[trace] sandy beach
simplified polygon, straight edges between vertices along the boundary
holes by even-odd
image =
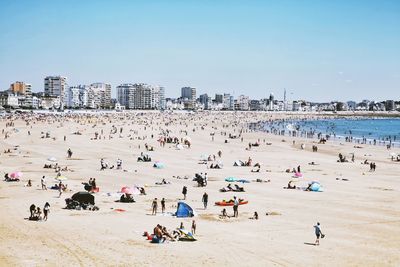
[[[25,115],[1,120],[0,158],[2,174],[20,171],[23,175],[20,182],[0,182],[0,266],[233,266],[400,266],[400,196],[399,192],[400,162],[391,161],[389,153],[400,153],[400,148],[389,150],[384,146],[361,145],[355,149],[354,144],[330,141],[319,145],[315,139],[303,139],[248,131],[245,127],[246,123],[289,116],[284,114],[248,112],[210,112],[165,114],[157,112],[128,112],[110,114],[106,116],[53,116]],[[158,223],[173,231],[182,223],[189,230],[193,219],[197,222],[196,242],[171,241],[160,244],[152,244],[142,235],[146,231],[151,232]],[[82,183],[90,179],[95,177],[100,191],[94,194],[98,211],[66,209],[65,199],[80,191],[84,191]],[[56,158],[59,165],[71,170],[62,172],[69,190],[60,196],[57,190],[41,190],[40,178],[45,174],[48,186],[57,184],[55,170],[42,168],[50,156]],[[248,200],[249,204],[239,206],[239,218],[219,218],[222,208],[213,203],[235,196]],[[300,166],[303,177],[295,179],[298,187],[304,188],[312,181],[319,181],[325,192],[283,189],[294,175],[285,171]],[[135,203],[118,203],[116,195],[122,187],[135,185],[144,186],[147,195],[134,195]],[[194,209],[198,216],[191,218],[177,218],[171,215],[176,212],[178,202],[182,197],[182,186],[188,187],[186,203]],[[28,220],[30,204],[42,207],[47,202],[51,204],[49,220],[36,222]],[[176,144],[168,143],[161,147],[158,140],[167,129],[172,137],[191,139],[191,148],[177,149]],[[252,181],[242,184],[246,192],[218,192],[229,183],[223,180],[228,177],[237,177]],[[199,164],[202,155],[216,155],[221,150],[223,169],[208,169],[206,164]],[[151,215],[151,204],[154,198],[166,198],[166,214]],[[246,161],[249,157],[261,166],[260,172],[251,172],[252,167],[236,167],[232,164],[237,160]],[[208,186],[199,188],[193,180],[195,173],[208,173]],[[313,227],[318,221],[325,236],[319,246],[314,246],[315,236]],[[115,165],[118,159],[122,159],[122,170],[113,169],[99,170],[102,157],[110,165]],[[355,162],[337,163],[339,152],[350,158],[350,153],[355,153]],[[149,153],[153,162],[136,162],[142,152]],[[377,164],[376,172],[369,172],[369,165],[360,164],[366,159]],[[202,198],[205,191],[209,196],[208,209],[203,209]],[[162,170],[152,167],[155,160],[166,164]],[[229,139],[228,134],[239,135],[243,128],[242,138]],[[247,150],[249,144],[259,141],[260,145]],[[258,220],[249,219],[255,211],[260,215]],[[146,152],[145,145],[154,146],[154,151]],[[69,147],[73,153],[72,158],[66,158]],[[157,185],[163,178],[171,184]],[[318,145],[318,152],[312,152],[312,145]],[[25,187],[28,179],[32,180],[32,187]],[[228,215],[233,216],[232,207],[227,207]],[[115,134],[109,134],[113,126],[118,130]],[[94,140],[96,131],[102,139]],[[256,178],[270,182],[255,182]],[[190,178],[177,180],[177,176]],[[12,153],[2,153],[9,148]],[[15,124],[6,127],[11,120]],[[298,115],[308,117],[318,115]]]

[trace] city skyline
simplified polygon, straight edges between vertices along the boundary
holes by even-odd
[[[0,90],[6,90],[15,80],[32,84],[32,92],[44,91],[43,78],[50,75],[61,75],[68,78],[68,85],[90,84],[97,81],[111,84],[114,99],[117,86],[124,83],[141,83],[156,84],[166,88],[166,97],[177,97],[182,87],[188,86],[197,88],[198,94],[234,93],[235,97],[244,94],[254,99],[267,98],[272,91],[280,100],[286,87],[288,99],[305,99],[310,101],[355,100],[371,99],[382,100],[398,98],[400,85],[400,37],[397,29],[400,24],[400,1],[375,2],[371,1],[300,2],[291,1],[269,2],[253,1],[249,2],[223,1],[216,3],[208,1],[199,2],[157,1],[150,2],[106,1],[68,1],[68,4],[50,1],[6,1],[0,3]]]

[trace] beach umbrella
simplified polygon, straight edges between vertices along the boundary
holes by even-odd
[[[124,186],[126,187],[122,187],[120,191],[122,193],[128,194],[132,194],[132,188],[130,187]]]
[[[48,161],[55,162],[58,160],[54,157],[50,157],[49,156]]]
[[[139,189],[135,186],[131,187],[125,186],[126,187],[122,187],[120,191],[122,193],[134,195],[139,195],[140,193]]]
[[[23,176],[23,173],[19,171],[17,171],[10,174],[11,179],[12,178],[19,178]]]
[[[55,180],[60,181],[64,181],[68,180],[68,178],[64,176],[57,176],[55,179]]]

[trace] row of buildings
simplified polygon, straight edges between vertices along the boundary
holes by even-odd
[[[9,89],[0,93],[0,106],[18,108],[16,107],[39,109],[39,108],[46,109],[110,109],[114,108],[121,109],[165,109],[165,91],[164,87],[147,85],[148,84],[122,84],[117,87],[117,99],[112,99],[111,92],[111,85],[107,83],[93,83],[89,85],[68,86],[67,78],[62,76],[47,76],[44,80],[44,90],[39,93],[32,93],[32,85],[22,82],[16,82],[11,84]]]
[[[215,94],[214,98],[213,98],[207,94],[201,94],[197,99],[196,94],[196,88],[184,87],[181,90],[181,96],[178,98],[166,98],[166,109],[183,109],[206,110],[230,110],[253,111],[301,111],[305,112],[318,111],[389,111],[400,110],[400,101],[388,100],[379,102],[364,100],[358,103],[354,101],[342,102],[338,101],[334,101],[326,103],[319,103],[300,100],[290,101],[286,100],[286,90],[284,93],[284,100],[276,100],[273,94],[270,94],[268,98],[264,98],[256,100],[244,95],[239,95],[235,100],[234,96],[228,93],[220,94]]]
[[[0,92],[0,106],[7,107],[12,107],[52,109],[125,109],[140,109],[147,110],[151,109],[162,110],[166,109],[173,110],[216,110],[269,111],[350,111],[389,111],[400,110],[400,102],[392,100],[377,102],[367,100],[357,103],[353,101],[344,102],[334,101],[327,103],[316,103],[303,100],[287,101],[285,89],[283,100],[276,100],[272,93],[268,98],[252,99],[248,96],[240,95],[235,99],[230,93],[216,94],[213,98],[207,94],[201,94],[198,98],[196,88],[190,87],[182,87],[180,98],[165,98],[165,87],[151,85],[143,83],[127,83],[116,86],[117,99],[112,99],[111,90],[111,85],[107,83],[94,83],[87,85],[68,86],[67,77],[59,76],[49,76],[44,79],[44,91],[39,93],[33,93],[31,84],[21,82],[16,82],[11,84],[8,90]]]

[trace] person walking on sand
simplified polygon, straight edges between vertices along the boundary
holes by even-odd
[[[43,219],[45,221],[47,221],[48,217],[48,213],[50,212],[50,204],[47,202],[46,202],[43,209],[44,216]]]
[[[314,225],[314,226],[316,238],[315,245],[319,245],[320,243],[319,244],[320,237],[322,238],[325,236],[322,233],[320,226],[320,224],[318,221],[316,225]]]
[[[61,181],[60,181],[58,185],[59,196],[58,197],[60,198],[62,194],[63,190],[63,186],[64,187]]]
[[[165,211],[165,198],[162,198],[161,203],[162,213],[166,212]]]
[[[192,222],[192,224],[191,228],[192,234],[196,234],[196,223],[194,219]]]
[[[234,206],[233,204],[234,217],[238,217],[238,210],[239,202],[236,196],[234,196]]]
[[[157,213],[157,209],[158,205],[157,198],[155,198],[152,203],[152,215],[156,215]]]
[[[186,200],[187,191],[187,187],[185,186],[183,186],[182,193],[184,197],[183,199]]]
[[[204,207],[204,209],[207,209],[208,199],[208,194],[205,192],[203,195],[202,200]]]
[[[42,176],[41,180],[41,184],[42,190],[47,190],[45,176]]]

